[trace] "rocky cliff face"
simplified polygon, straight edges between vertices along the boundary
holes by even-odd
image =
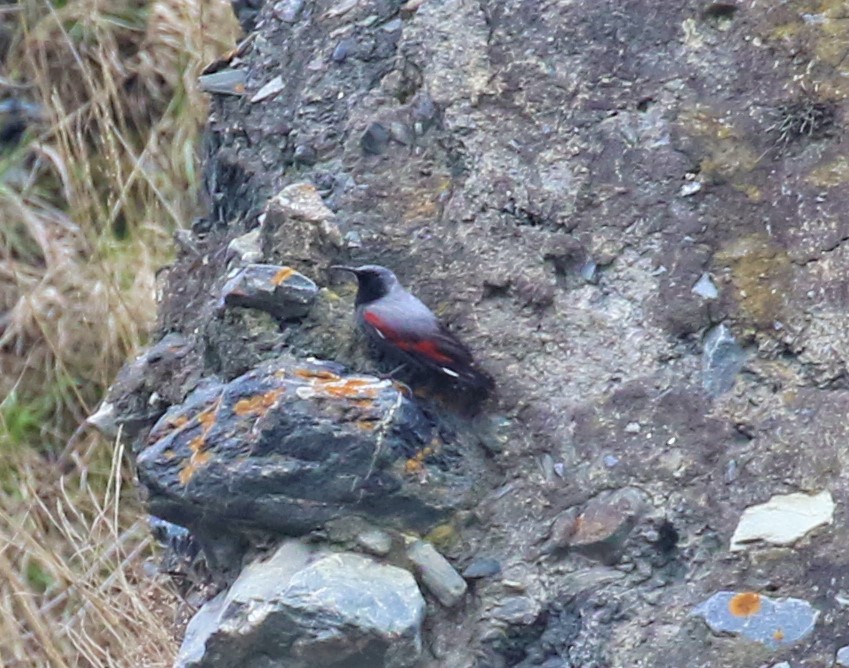
[[[276,624],[293,629],[318,617],[330,625],[323,641],[292,632],[276,645],[259,629],[255,645],[227,646],[227,626],[243,612],[256,576],[246,572],[194,625],[184,665],[228,665],[261,654],[279,666],[691,666],[830,665],[847,636],[846,425],[849,166],[843,129],[849,69],[849,24],[841,3],[798,0],[781,3],[489,0],[282,0],[242,11],[252,37],[221,69],[245,84],[213,97],[205,170],[210,212],[183,241],[184,254],[163,276],[160,332],[181,336],[181,353],[171,376],[118,391],[113,402],[139,430],[139,465],[156,511],[196,532],[227,583],[269,538],[300,534],[311,546],[267,597]],[[351,328],[352,287],[327,273],[339,261],[388,265],[466,341],[499,383],[499,397],[472,420],[436,397],[415,397],[385,380],[356,374],[376,370]],[[366,607],[399,586],[397,630],[387,620],[346,622],[357,594],[345,589],[332,602],[292,585],[306,569],[337,585],[348,579],[376,582]],[[415,572],[428,600],[423,625],[412,583],[389,568]]]

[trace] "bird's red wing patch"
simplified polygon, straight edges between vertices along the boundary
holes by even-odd
[[[363,318],[366,322],[377,330],[383,337],[392,340],[394,343],[398,336],[394,329],[389,326],[386,322],[373,312],[366,309],[363,313]]]
[[[429,340],[420,340],[413,342],[407,342],[408,348],[405,348],[419,353],[434,361],[443,364],[451,363],[452,358],[440,350],[436,342]]]
[[[365,309],[363,319],[378,331],[378,333],[394,345],[405,351],[419,354],[438,364],[447,364],[452,362],[452,357],[441,350],[438,343],[432,340],[405,338],[392,328],[374,312]]]

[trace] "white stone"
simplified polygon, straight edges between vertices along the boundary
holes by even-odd
[[[260,102],[273,96],[285,89],[285,85],[281,76],[277,76],[272,79],[263,86],[260,89],[252,98],[250,102],[255,103]]]
[[[835,504],[829,491],[825,490],[815,495],[797,493],[775,496],[765,503],[745,509],[731,540],[730,551],[744,551],[750,544],[761,542],[782,546],[790,545],[813,529],[822,525],[832,523]]]
[[[697,282],[692,286],[691,291],[707,300],[716,299],[719,294],[718,289],[708,273],[703,273]]]

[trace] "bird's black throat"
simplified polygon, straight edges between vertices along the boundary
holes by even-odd
[[[383,277],[378,274],[366,271],[357,272],[358,286],[358,290],[354,305],[358,306],[371,303],[385,296],[389,291],[389,287]]]

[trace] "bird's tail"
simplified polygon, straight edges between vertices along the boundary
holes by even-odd
[[[487,398],[495,391],[495,382],[491,375],[473,366],[467,366],[459,372],[459,376],[458,383],[462,388],[474,393],[483,401]]]

